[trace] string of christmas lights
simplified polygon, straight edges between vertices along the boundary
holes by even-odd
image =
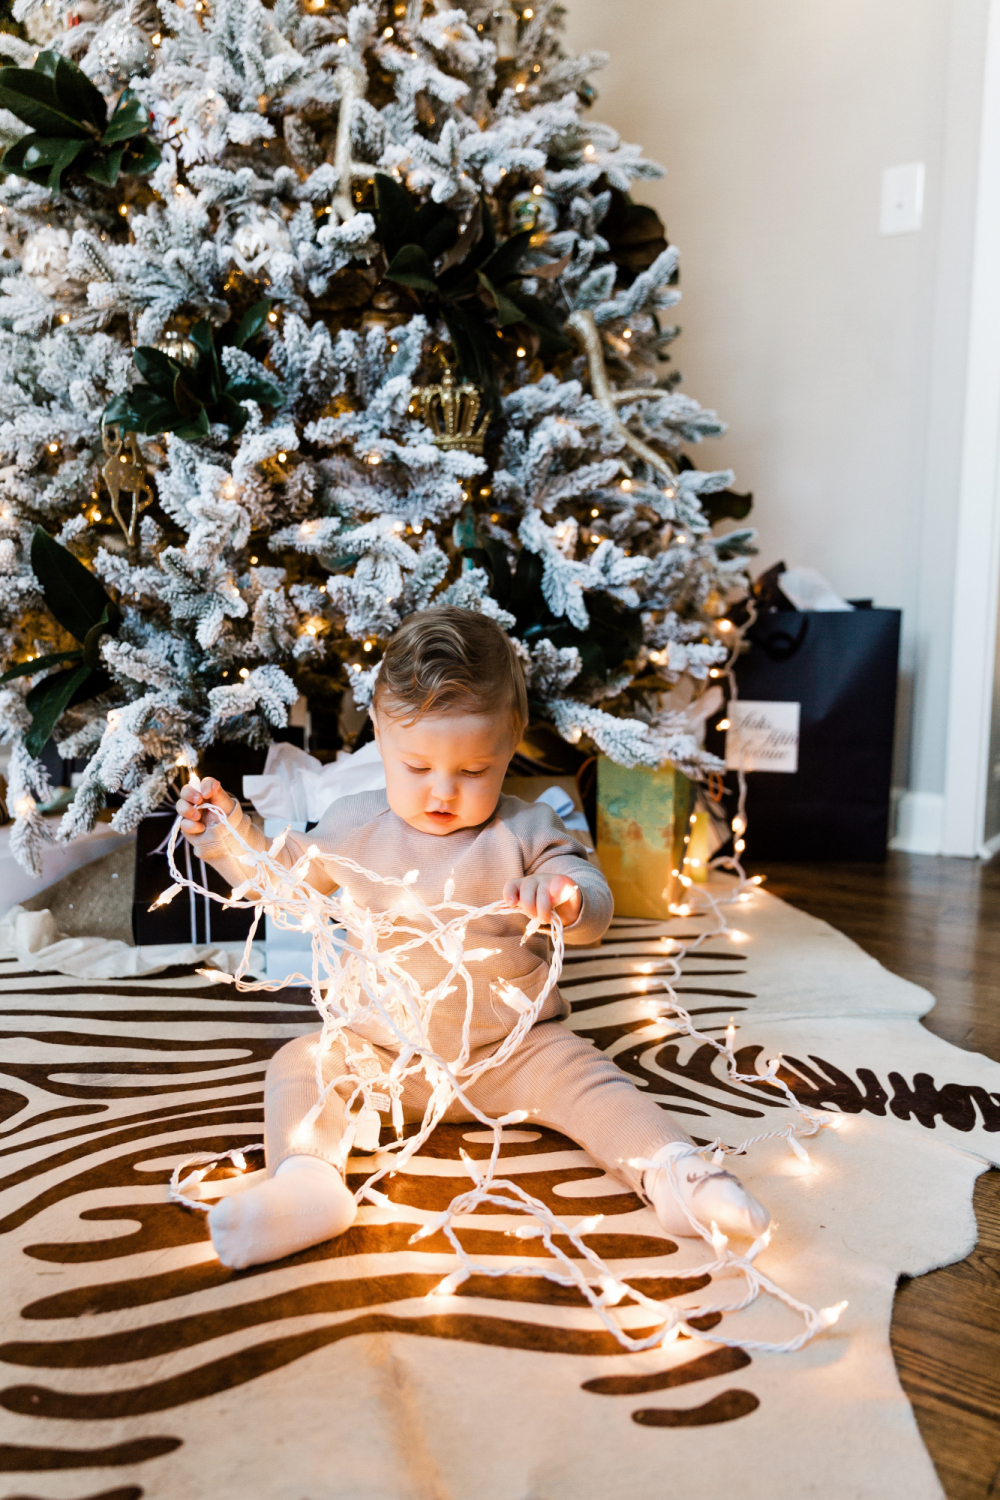
[[[468,1097],[475,1080],[511,1057],[536,1021],[561,972],[564,949],[562,921],[554,911],[549,928],[551,959],[546,983],[533,1001],[507,980],[498,984],[498,997],[518,1015],[511,1032],[488,1058],[472,1062],[469,1041],[473,1002],[471,965],[486,962],[497,950],[465,947],[468,927],[486,917],[517,912],[502,900],[477,909],[459,902],[449,879],[440,903],[429,905],[413,890],[419,871],[382,877],[339,855],[330,862],[398,892],[392,907],[379,914],[356,904],[344,889],[324,896],[306,881],[310,865],[325,858],[313,844],[289,869],[278,862],[288,829],[260,853],[229,826],[250,876],[224,898],[182,875],[174,861],[180,821],[171,830],[167,856],[174,883],[153,905],[165,905],[184,888],[223,904],[253,910],[251,929],[235,975],[205,969],[199,972],[244,991],[275,991],[287,984],[248,979],[252,945],[261,916],[312,937],[312,974],[289,976],[308,984],[322,1024],[316,1064],[317,1100],[297,1129],[304,1144],[334,1088],[344,1102],[345,1128],[339,1151],[342,1169],[352,1148],[376,1155],[376,1164],[354,1196],[392,1213],[397,1207],[377,1184],[399,1170],[419,1152],[454,1100],[493,1134],[489,1160],[477,1162],[460,1152],[471,1186],[422,1223],[411,1244],[441,1231],[459,1262],[427,1296],[446,1299],[471,1277],[539,1276],[579,1292],[607,1330],[631,1353],[669,1344],[682,1334],[705,1342],[771,1353],[793,1352],[836,1321],[847,1303],[817,1310],[780,1288],[754,1264],[771,1239],[770,1228],[743,1253],[736,1252],[714,1222],[707,1229],[684,1207],[693,1233],[707,1242],[712,1259],[671,1275],[675,1279],[740,1277],[744,1287],[733,1297],[678,1308],[653,1298],[611,1269],[586,1242],[603,1218],[600,1214],[570,1226],[512,1180],[497,1174],[504,1130],[530,1118],[523,1110],[492,1119]],[[663,938],[664,957],[641,971],[656,976],[659,998],[647,1000],[650,1042],[678,1033],[718,1052],[733,1083],[763,1085],[783,1096],[798,1120],[731,1146],[719,1139],[661,1163],[635,1159],[628,1165],[667,1171],[676,1189],[678,1169],[693,1155],[718,1163],[765,1140],[786,1139],[798,1158],[809,1159],[800,1139],[840,1123],[838,1116],[817,1113],[802,1105],[779,1075],[780,1055],[768,1061],[763,1074],[741,1072],[734,1052],[735,1024],[730,1022],[723,1042],[698,1030],[673,987],[684,959],[712,938],[732,932],[716,896],[703,890],[697,895],[711,924],[691,941]],[[532,1257],[498,1266],[473,1259],[460,1242],[455,1222],[487,1205],[527,1219],[509,1235],[544,1246],[548,1260]],[[727,1336],[695,1326],[709,1315],[735,1313],[748,1307],[765,1292],[802,1318],[799,1335],[779,1343]],[[188,1196],[215,1165],[227,1159],[244,1171],[245,1150],[188,1157],[172,1172],[170,1198],[191,1209],[206,1213],[211,1205]],[[447,1059],[434,1050],[429,1037],[436,1005],[464,987],[465,1020],[458,1055]],[[422,991],[407,968],[407,956],[429,946],[448,966],[446,977],[430,990]],[[405,1135],[402,1102],[407,1080],[422,1076],[429,1089],[429,1101],[415,1132]],[[625,1299],[653,1318],[654,1329],[632,1332],[615,1311]],[[395,1057],[388,1068],[355,1028],[374,1025]],[[322,1061],[337,1038],[343,1042],[344,1071],[324,1082]],[[381,1114],[390,1114],[395,1138],[380,1145]],[[542,927],[536,917],[527,921],[523,942]],[[225,822],[223,813],[207,804],[205,813]],[[749,897],[741,888],[729,900]]]

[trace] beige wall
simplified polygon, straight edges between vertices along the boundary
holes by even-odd
[[[986,0],[567,0],[569,37],[574,49],[600,48],[612,54],[609,67],[595,78],[600,96],[594,112],[669,168],[667,177],[635,193],[658,208],[682,254],[682,337],[674,349],[688,392],[730,422],[728,436],[702,450],[702,466],[733,465],[741,487],[755,491],[762,568],[777,560],[816,566],[848,597],[866,597],[904,610],[903,678],[897,782],[925,794],[942,792],[954,545],[954,510],[961,442],[971,246]],[[924,228],[917,234],[882,238],[878,224],[882,169],[917,160],[927,164]]]

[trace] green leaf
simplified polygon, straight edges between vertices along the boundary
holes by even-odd
[[[432,263],[423,247],[414,243],[409,243],[401,247],[390,263],[385,274],[387,279],[422,290],[437,294],[439,290]]]
[[[36,577],[41,585],[47,606],[59,624],[82,643],[91,627],[98,622],[111,602],[99,580],[76,558],[55,540],[40,526],[36,526],[31,543],[31,564]]]
[[[512,236],[500,245],[483,264],[481,268],[495,284],[501,284],[512,277],[528,273],[518,273],[518,266],[523,256],[528,250],[532,234],[528,231],[522,231]]]
[[[168,431],[174,431],[178,437],[188,441],[209,436],[210,432],[210,424],[206,409],[201,407],[197,420],[191,421],[183,417],[175,411],[175,418],[171,423],[165,424],[161,430]]]
[[[429,200],[418,209],[415,218],[415,226],[414,241],[422,246],[431,261],[441,255],[455,242],[458,231],[458,220],[453,211]]]
[[[89,151],[88,141],[78,139],[66,140],[48,138],[35,133],[21,138],[6,150],[3,160],[3,167],[6,172],[23,176],[36,183],[56,191],[60,190],[62,173],[80,154]]]
[[[102,135],[101,141],[103,145],[109,145],[129,140],[149,128],[150,116],[138,98],[133,95],[126,99],[127,90],[121,97],[117,107]]]
[[[248,343],[260,335],[267,326],[267,318],[272,306],[272,299],[266,298],[252,305],[243,316],[237,328],[233,342],[236,347],[241,349]]]
[[[102,419],[106,424],[114,423],[129,431],[150,435],[173,429],[174,422],[180,418],[171,399],[157,393],[148,386],[141,385],[114,398],[105,410]]]
[[[172,397],[174,405],[179,413],[187,420],[197,418],[199,411],[203,410],[206,403],[201,400],[192,390],[185,377],[187,372],[183,367],[177,367],[174,378]]]
[[[154,171],[161,161],[161,150],[155,142],[145,137],[132,139],[127,145],[121,171],[127,175],[146,175]]]
[[[187,382],[189,387],[206,405],[210,405],[219,399],[224,386],[221,369],[214,343],[212,326],[207,319],[202,319],[191,328],[190,337],[199,351],[200,356],[193,371],[188,371]]]
[[[116,185],[127,146],[123,143],[113,147],[109,151],[96,153],[94,160],[84,173],[87,178],[110,187]]]
[[[477,273],[480,284],[491,294],[496,307],[498,326],[502,328],[520,322],[524,321],[524,315],[516,303],[508,296],[493,285],[482,270]]]
[[[163,395],[171,394],[179,367],[166,353],[151,346],[138,346],[133,353],[134,362],[145,382],[155,391]]]
[[[225,422],[229,427],[231,433],[242,431],[249,419],[249,412],[227,391],[212,409],[212,420],[219,422]]]
[[[88,129],[71,113],[57,94],[55,80],[40,72],[17,68],[0,68],[0,106],[14,114],[33,130],[48,138],[94,140],[94,131]]]
[[[25,702],[32,714],[32,723],[24,740],[30,755],[37,758],[41,753],[59,719],[78,689],[91,674],[91,668],[83,664],[76,667],[55,673],[38,684],[28,693]]]
[[[238,402],[247,399],[253,399],[259,403],[275,406],[280,405],[284,398],[282,390],[271,381],[261,378],[249,378],[228,383],[224,395]]]
[[[476,303],[469,306],[446,303],[441,310],[458,357],[458,372],[460,377],[484,388],[493,412],[499,411],[499,390],[494,366],[496,333],[486,322],[481,309]]]
[[[121,611],[115,603],[109,600],[101,618],[88,632],[83,645],[83,660],[90,668],[97,668],[101,665],[100,647],[101,641],[106,634],[115,635],[121,620]]]
[[[33,660],[20,663],[6,671],[0,678],[0,684],[25,676],[33,675],[40,671],[65,662],[78,660],[82,659],[82,652],[77,650],[51,653]]]
[[[378,239],[391,261],[402,247],[417,240],[417,217],[410,195],[392,176],[376,172],[374,181],[375,197],[375,215]]]
[[[36,71],[40,60],[45,57],[45,72],[50,68],[49,58],[55,57],[55,62],[51,74],[59,103],[76,119],[90,124],[98,130],[103,130],[107,120],[107,104],[102,94],[82,69],[63,54],[53,52],[40,54],[35,65]]]

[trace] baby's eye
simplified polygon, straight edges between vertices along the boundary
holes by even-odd
[[[418,775],[427,774],[430,768],[427,766],[416,766],[405,763],[407,769],[413,773]]]
[[[478,770],[465,770],[462,774],[468,777],[475,778],[481,777],[485,775],[488,769],[489,768],[483,768]]]

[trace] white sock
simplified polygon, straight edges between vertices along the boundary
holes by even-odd
[[[660,1224],[670,1235],[693,1236],[695,1232],[680,1202],[708,1229],[714,1221],[723,1232],[756,1238],[767,1229],[772,1217],[734,1175],[705,1161],[700,1155],[692,1155],[686,1142],[672,1142],[655,1153],[652,1161],[665,1161],[674,1158],[674,1171],[646,1168],[643,1179],[643,1186],[652,1203]]]
[[[334,1237],[348,1228],[356,1216],[357,1206],[339,1171],[327,1161],[307,1154],[287,1157],[270,1177],[247,1191],[223,1198],[212,1207],[207,1218],[213,1244],[222,1264],[237,1270],[283,1258]]]

